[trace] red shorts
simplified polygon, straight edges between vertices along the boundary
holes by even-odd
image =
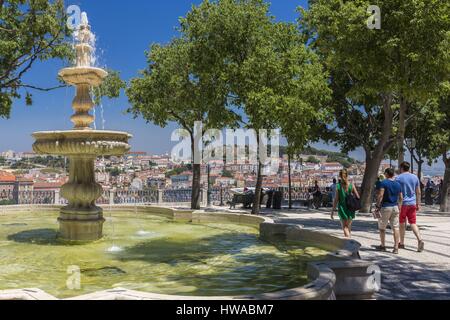
[[[413,206],[402,206],[400,216],[400,224],[402,224],[406,223],[406,220],[408,220],[409,224],[416,224],[417,208],[414,204]]]

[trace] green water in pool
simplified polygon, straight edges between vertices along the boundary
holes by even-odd
[[[118,287],[154,293],[193,296],[221,296],[255,294],[274,291],[301,286],[307,283],[306,267],[308,262],[323,259],[329,251],[307,243],[283,244],[269,244],[258,239],[258,231],[252,226],[223,223],[193,224],[174,222],[161,216],[114,212],[105,222],[103,239],[93,243],[78,245],[68,245],[57,241],[57,212],[21,212],[0,215],[0,290],[27,288],[39,288],[59,298],[65,298]],[[79,269],[80,288],[73,287],[73,280],[79,277],[72,272]]]

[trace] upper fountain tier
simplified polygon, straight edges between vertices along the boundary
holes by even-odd
[[[108,74],[106,71],[100,68],[92,67],[92,58],[94,38],[89,25],[86,13],[83,12],[81,22],[79,29],[76,33],[75,37],[77,44],[75,45],[76,55],[76,66],[74,67],[62,69],[58,75],[67,83],[74,86],[83,85],[87,85],[95,87],[100,85]]]

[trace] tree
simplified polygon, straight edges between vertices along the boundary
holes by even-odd
[[[316,56],[304,44],[294,24],[276,22],[269,12],[268,4],[259,0],[222,0],[213,2],[205,1],[188,16],[187,20],[193,28],[189,29],[188,35],[190,39],[198,39],[203,46],[198,47],[197,55],[203,57],[201,65],[206,65],[212,61],[216,66],[217,76],[226,80],[229,100],[237,109],[237,113],[244,113],[242,124],[244,128],[254,130],[259,148],[265,148],[264,142],[260,140],[261,130],[281,129],[281,133],[288,138],[296,145],[304,145],[308,138],[309,131],[314,119],[321,113],[321,105],[328,92],[326,78]],[[263,160],[258,156],[257,182],[252,213],[258,215],[260,208]]]
[[[121,90],[127,88],[126,82],[122,80],[120,76],[120,72],[111,69],[107,69],[108,75],[100,86],[93,88],[93,100],[95,105],[100,105],[102,98],[107,98],[111,99],[120,97]]]
[[[21,98],[21,89],[52,90],[34,86],[23,82],[24,75],[29,72],[36,62],[55,58],[66,59],[72,56],[73,51],[65,40],[71,34],[66,25],[66,16],[63,0],[48,1],[44,0],[0,0],[0,117],[9,117],[13,99]],[[26,93],[27,103],[31,103],[31,95]]]
[[[350,98],[350,86],[343,86],[337,77],[332,79],[333,97],[333,101],[330,105],[334,108],[335,114],[335,125],[325,131],[325,139],[330,142],[334,142],[339,145],[344,153],[348,153],[362,146],[365,153],[365,159],[366,169],[364,173],[361,189],[362,211],[368,212],[371,206],[373,189],[378,175],[379,168],[386,154],[395,143],[394,121],[396,107],[393,103],[391,94],[382,97],[383,101],[377,102],[369,97],[365,99]]]
[[[384,39],[387,44],[381,53],[388,63],[387,67],[392,70],[392,74],[387,80],[391,82],[399,103],[399,109],[397,139],[398,163],[404,162],[404,145],[406,128],[414,115],[411,109],[413,104],[418,103],[424,104],[430,99],[434,98],[441,83],[447,79],[450,72],[448,60],[450,33],[450,19],[448,15],[450,5],[447,1],[433,0],[421,0],[411,1],[392,0],[388,1],[378,1],[382,11],[383,26],[379,37]],[[378,4],[372,1],[368,1],[372,4]]]
[[[413,160],[418,164],[417,173],[419,180],[422,180],[423,165],[426,161],[427,153],[429,154],[428,150],[432,141],[432,137],[435,133],[435,126],[441,116],[438,111],[435,104],[432,100],[424,104],[412,104],[409,109],[409,113],[411,113],[411,119],[405,129],[405,140],[414,140],[414,146],[408,145],[407,141],[405,141],[405,145],[412,156]]]
[[[73,60],[74,52],[68,38],[73,35],[66,25],[67,17],[63,0],[50,1],[46,0],[0,0],[0,116],[8,119],[14,99],[19,99],[24,91],[27,105],[32,105],[32,97],[31,90],[45,92],[67,87],[59,78],[59,85],[49,88],[45,88],[27,83],[23,81],[24,76],[31,71],[33,66],[39,62],[52,59]],[[120,95],[120,91],[127,85],[120,78],[120,73],[108,69],[109,74],[102,85],[93,89],[95,103],[99,105],[103,97],[116,98]]]
[[[141,73],[142,77],[133,79],[127,91],[131,107],[128,111],[136,116],[141,116],[146,120],[162,127],[167,126],[169,122],[175,122],[188,132],[191,144],[192,165],[193,173],[191,209],[200,209],[200,195],[201,163],[194,161],[196,149],[200,142],[196,136],[195,127],[195,122],[202,122],[203,126],[201,133],[202,137],[206,130],[214,128],[221,128],[228,124],[233,124],[236,120],[235,114],[227,109],[227,93],[218,78],[217,74],[210,72],[215,67],[211,64],[198,67],[198,59],[194,51],[199,41],[188,39],[183,35],[165,46],[154,44],[147,55],[149,67]],[[190,27],[189,23],[185,23],[182,30],[184,34]]]
[[[428,107],[435,111],[429,114],[434,115],[428,119],[429,128],[425,130],[426,138],[428,143],[423,145],[423,152],[430,164],[438,159],[442,159],[445,165],[445,170],[443,183],[441,191],[441,212],[450,212],[450,129],[450,96],[448,91],[444,91],[439,97],[429,101]]]
[[[372,192],[380,164],[386,154],[397,140],[400,160],[403,153],[404,128],[407,123],[406,115],[408,103],[419,101],[426,101],[443,78],[448,77],[448,66],[444,64],[448,56],[448,4],[439,0],[406,2],[398,0],[382,1],[365,1],[315,0],[310,2],[310,10],[300,9],[301,15],[299,22],[306,39],[322,59],[331,76],[330,83],[334,92],[333,102],[336,118],[336,126],[326,135],[326,140],[332,140],[343,147],[343,151],[349,151],[362,146],[366,154],[366,168],[362,188],[363,211],[370,208]],[[382,10],[382,30],[369,30],[366,23],[369,17],[367,9],[371,5],[378,5]],[[431,29],[434,36],[428,37]]]

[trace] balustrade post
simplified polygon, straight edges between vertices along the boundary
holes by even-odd
[[[54,195],[54,203],[55,205],[59,205],[60,203],[60,190],[55,190]]]
[[[224,206],[223,195],[223,187],[221,187],[220,190],[220,206],[222,207]]]
[[[157,204],[161,204],[163,201],[163,190],[159,189],[158,188],[157,195]]]
[[[114,200],[116,189],[111,189],[109,192],[109,205],[114,205]]]

